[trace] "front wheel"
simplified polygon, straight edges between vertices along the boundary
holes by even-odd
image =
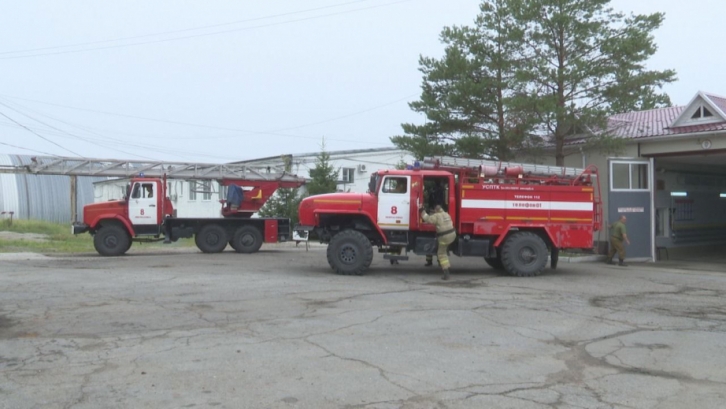
[[[226,232],[221,226],[214,224],[210,224],[201,228],[199,232],[195,236],[195,243],[200,250],[205,253],[215,253],[222,252],[226,247],[228,243],[228,240]]]
[[[119,226],[115,225],[106,225],[108,226],[103,226],[97,230],[94,236],[94,247],[99,254],[103,256],[119,256],[124,254],[131,247],[131,239],[126,230]]]
[[[512,275],[522,277],[535,276],[539,275],[546,265],[548,257],[548,250],[546,245],[542,238],[536,234],[531,232],[518,232],[507,238],[502,248],[502,255],[501,259],[504,267],[507,272]]]
[[[328,246],[327,253],[327,258],[330,265],[337,274],[346,275],[362,275],[369,267],[373,258],[373,249],[369,239],[360,232],[353,230],[345,230],[333,236]]]

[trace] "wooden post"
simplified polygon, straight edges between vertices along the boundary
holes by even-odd
[[[70,176],[70,196],[71,218],[71,222],[73,223],[77,222],[77,176]]]

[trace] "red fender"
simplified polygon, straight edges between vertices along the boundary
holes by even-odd
[[[93,222],[88,225],[95,230],[99,224],[100,224],[105,220],[117,220],[121,222],[121,223],[126,229],[128,233],[132,238],[136,236],[134,232],[133,228],[129,220],[117,214],[101,214],[94,219]]]
[[[384,244],[387,244],[387,239],[385,235],[377,224],[373,222],[370,214],[366,212],[361,212],[357,210],[346,210],[324,211],[326,210],[319,211],[315,210],[314,213],[316,217],[316,225],[319,220],[319,216],[327,214],[333,215],[340,214],[349,214],[357,216],[363,216],[367,218],[378,232]]]
[[[499,247],[508,235],[512,228],[522,228],[526,231],[528,230],[539,229],[544,230],[547,235],[553,244],[553,246],[557,247],[558,241],[556,241],[549,229],[545,225],[539,224],[510,224],[505,231],[505,233],[500,235],[493,245],[495,247]]]

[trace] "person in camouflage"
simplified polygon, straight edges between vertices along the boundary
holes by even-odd
[[[456,232],[451,218],[449,214],[443,211],[442,206],[437,205],[433,214],[429,216],[424,208],[420,208],[421,216],[424,222],[434,224],[436,228],[438,246],[437,253],[437,257],[443,271],[442,280],[449,280],[449,272],[450,264],[447,251],[449,246],[456,238]]]
[[[609,264],[613,264],[615,263],[611,260],[617,251],[619,259],[618,266],[628,266],[624,262],[626,255],[625,248],[623,242],[630,244],[627,234],[626,224],[627,218],[623,214],[620,219],[611,226],[610,247],[609,253],[605,263]]]

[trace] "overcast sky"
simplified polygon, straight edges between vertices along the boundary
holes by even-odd
[[[438,57],[443,53],[438,34],[445,25],[471,25],[478,11],[478,0],[294,0],[236,1],[127,0],[114,2],[93,0],[26,0],[3,3],[0,24],[0,153],[218,162],[318,151],[324,136],[327,150],[361,149],[391,146],[389,137],[401,133],[400,123],[424,121],[406,105],[420,94],[419,55]],[[723,37],[724,0],[685,1],[681,0],[612,0],[615,10],[640,13],[666,12],[666,23],[655,35],[660,50],[651,61],[651,69],[676,68],[679,80],[665,89],[676,105],[686,105],[699,90],[725,95],[724,54],[718,49]]]

